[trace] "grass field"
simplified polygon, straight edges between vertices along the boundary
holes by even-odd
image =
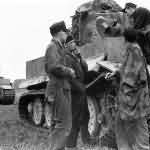
[[[0,106],[0,150],[49,150],[49,141],[48,136],[49,138],[49,134],[48,130],[39,130],[39,129],[27,124],[22,122],[19,118],[16,105],[12,105],[10,106]],[[82,145],[82,144],[79,139],[78,146],[78,150],[87,150],[89,149],[100,150],[100,148],[88,148]]]

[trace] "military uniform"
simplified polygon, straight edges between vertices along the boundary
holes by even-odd
[[[145,35],[143,40],[144,40],[143,46],[142,46],[146,60],[149,65],[150,63],[150,43],[149,45],[150,39],[150,12],[149,10],[145,8],[140,7],[138,8],[137,8],[133,14],[132,14],[130,18],[133,19],[133,27],[134,29],[142,31]]]
[[[140,7],[134,10],[136,11],[130,16],[129,15],[130,24],[131,22],[130,26],[138,31],[141,31],[144,35],[140,41],[139,42],[139,43],[142,48],[142,50],[148,64],[150,64],[150,12],[149,10],[145,8]],[[96,19],[96,26],[99,33],[100,34],[104,36],[104,35],[113,36],[119,36],[123,34],[124,30],[123,26],[120,26],[119,23],[116,22],[112,23],[105,18],[101,16]],[[132,3],[126,3],[126,5],[124,9],[123,10],[124,13],[127,8],[136,8],[136,5]]]
[[[129,18],[131,21],[131,26],[138,31],[141,31],[144,35],[139,43],[142,48],[142,50],[148,64],[150,64],[150,44],[149,46],[150,38],[150,11],[147,9],[142,7],[136,8],[136,5],[132,3],[126,3],[125,8],[123,10],[124,13],[126,10],[127,9],[132,8],[136,10],[129,16]]]
[[[67,79],[72,77],[69,69],[66,65],[64,57],[65,52],[64,49],[63,45],[58,40],[52,39],[52,40],[46,51],[45,58],[45,70],[49,78],[49,80],[46,91],[46,98],[51,99],[52,99],[53,105],[53,123],[54,127],[51,132],[50,136],[50,140],[51,150],[60,150],[64,149],[66,141],[67,136],[69,135],[72,124],[71,109],[71,101],[70,88],[70,84]],[[55,25],[58,26],[58,24]]]
[[[81,131],[81,136],[84,143],[87,143],[88,141],[89,135],[88,128],[89,114],[88,107],[87,103],[85,90],[84,79],[85,74],[88,70],[88,68],[86,62],[79,56],[77,56],[69,51],[70,50],[67,50],[66,59],[68,66],[70,67],[75,71],[76,77],[70,81],[71,85],[72,106],[72,127],[71,132],[68,138],[66,146],[67,147],[73,148],[77,146],[77,142],[79,131]]]
[[[133,28],[136,29],[141,29],[139,30],[146,28],[149,24],[150,26],[150,11],[149,10],[145,8],[140,7],[138,8],[137,8],[133,14],[132,13],[131,17],[133,20]]]
[[[125,55],[123,64],[120,70],[120,86],[118,96],[118,113],[116,119],[116,123],[115,128],[116,126],[116,136],[118,148],[120,150],[149,150],[149,139],[148,128],[146,120],[146,117],[149,113],[150,101],[149,99],[148,86],[146,70],[146,65],[145,60],[143,56],[143,54],[138,44],[133,43],[135,44],[129,44],[127,48],[126,55]]]

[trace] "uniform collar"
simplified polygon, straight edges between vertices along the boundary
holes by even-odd
[[[75,54],[74,53],[69,51],[68,49],[67,51],[68,56],[69,55],[74,59],[80,62],[80,58]]]
[[[64,46],[61,41],[55,38],[51,39],[57,44],[58,44],[60,48],[64,49]]]

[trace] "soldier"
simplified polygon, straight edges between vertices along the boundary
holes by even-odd
[[[150,41],[150,11],[148,9],[140,7],[138,9],[137,6],[135,4],[131,3],[126,3],[125,8],[122,10],[128,15],[131,20],[133,28],[137,30],[142,32],[144,35],[142,41],[143,42],[140,42],[142,46],[143,52],[146,58],[148,64],[150,64],[150,43],[149,45]]]
[[[137,44],[136,39],[136,34],[137,34],[136,30],[132,29],[126,29],[124,32],[124,36],[126,43],[127,46],[123,64],[118,73],[120,76],[120,83],[118,95],[118,112],[117,114],[115,128],[116,126],[116,133],[115,131],[117,144],[119,150],[149,150],[149,138],[148,127],[146,117],[149,113],[150,102],[149,99],[148,85],[146,69],[146,62],[141,49],[139,45]]]
[[[72,78],[71,82],[70,80],[71,86],[72,105],[72,127],[71,132],[68,138],[68,140],[66,146],[69,149],[76,149],[78,136],[78,135],[81,130],[81,137],[84,144],[94,144],[95,140],[94,139],[90,139],[90,135],[88,129],[89,114],[87,102],[86,97],[84,81],[85,75],[88,70],[88,67],[86,63],[83,59],[80,54],[79,49],[77,49],[76,44],[73,39],[72,36],[68,36],[67,40],[66,41],[66,51],[67,49],[66,57],[67,65],[75,71],[76,78]]]
[[[66,141],[67,136],[69,135],[72,124],[71,107],[71,106],[70,85],[68,81],[68,79],[74,77],[74,72],[71,68],[67,67],[66,66],[65,60],[64,58],[65,54],[64,43],[67,37],[67,30],[64,22],[62,21],[52,25],[50,28],[50,32],[53,38],[50,44],[48,45],[45,56],[45,70],[50,80],[49,81],[47,86],[46,95],[47,100],[52,104],[53,110],[53,127],[50,136],[50,150],[60,150],[64,149]]]
[[[131,3],[126,3],[125,8],[123,10],[132,20],[133,18],[133,27],[134,29],[138,29],[143,30],[141,29],[146,30],[148,27],[149,29],[150,23],[150,11],[148,9],[141,7],[137,8],[137,6],[135,4]]]
[[[127,15],[129,18],[130,25],[129,26],[135,29],[139,32],[139,31],[143,34],[142,38],[143,39],[139,41],[140,45],[142,48],[142,50],[148,64],[150,64],[150,11],[148,9],[140,7],[138,9],[137,6],[135,4],[131,3],[126,3],[125,7],[122,11],[125,13],[127,13]],[[124,29],[123,28],[120,24],[115,21],[113,24],[113,21],[110,25],[108,22],[105,18],[99,17],[98,19],[97,17],[97,22],[96,24],[99,32],[101,33],[101,30],[103,30],[103,33],[113,36],[118,36],[122,34],[123,34]]]

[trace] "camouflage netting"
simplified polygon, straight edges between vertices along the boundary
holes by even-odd
[[[121,12],[120,12],[122,8],[114,1],[112,0],[94,0],[94,1],[86,3],[82,5],[76,10],[75,14],[72,18],[72,32],[75,39],[77,43],[80,47],[82,55],[86,58],[94,56],[98,56],[102,54],[107,54],[110,61],[119,62],[121,61],[122,51],[124,48],[123,40],[122,37],[104,37],[98,33],[98,31],[96,27],[96,18],[99,16],[103,16],[109,20],[113,22],[115,20],[122,24],[122,28],[123,27],[127,25],[127,20],[125,15]]]

